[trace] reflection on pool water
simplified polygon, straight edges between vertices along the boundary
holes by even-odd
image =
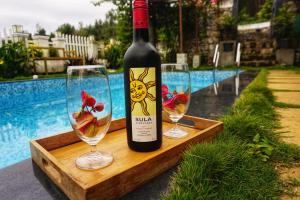
[[[12,82],[0,83],[0,159],[0,169],[30,157],[29,142],[30,140],[51,135],[57,133],[71,130],[66,109],[65,92],[65,79],[49,79],[45,80],[39,80]],[[236,74],[236,71],[207,71],[193,71],[191,74],[192,93],[215,83],[230,77]],[[115,74],[109,76],[111,88],[113,115],[114,120],[125,116],[123,82],[123,74]]]

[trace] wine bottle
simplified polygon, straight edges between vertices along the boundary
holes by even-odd
[[[144,152],[156,150],[156,149],[160,148],[162,141],[162,119],[161,96],[161,64],[160,57],[156,49],[149,41],[148,5],[146,0],[133,0],[133,42],[126,52],[124,59],[124,79],[125,93],[126,115],[126,124],[128,145],[132,150]]]

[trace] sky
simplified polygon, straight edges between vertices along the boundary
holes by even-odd
[[[0,33],[3,33],[3,29],[6,28],[7,32],[12,25],[16,24],[23,25],[23,29],[31,33],[36,33],[36,24],[38,24],[45,29],[47,34],[56,30],[58,26],[64,23],[69,23],[73,25],[77,28],[80,21],[85,25],[89,24],[93,24],[96,19],[100,19],[104,20],[106,13],[115,6],[111,3],[105,3],[100,6],[95,7],[91,2],[91,0],[0,0]]]

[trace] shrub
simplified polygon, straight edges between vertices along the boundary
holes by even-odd
[[[266,0],[266,1],[263,5],[260,10],[257,14],[257,18],[260,20],[264,21],[266,20],[270,20],[272,15],[272,12],[273,0]]]
[[[277,16],[274,19],[273,28],[274,26],[274,32],[277,38],[287,38],[291,36],[293,28],[293,24],[295,16],[292,12],[289,11],[289,9],[288,5],[282,5],[282,6],[279,10],[279,12]]]
[[[0,61],[1,59],[0,66],[0,76],[1,76],[5,78],[12,78],[18,75],[27,75],[31,74],[31,69],[29,65],[28,58],[28,52],[23,42],[17,42],[15,43],[8,43],[3,45],[0,49]]]
[[[237,19],[234,17],[228,14],[223,14],[219,19],[219,25],[220,25],[222,29],[234,29],[236,27],[237,23]]]
[[[122,66],[123,60],[123,55],[121,53],[121,46],[119,44],[115,43],[111,43],[107,45],[106,45],[104,53],[104,57],[108,62],[108,63],[107,67],[112,69],[116,69]]]
[[[294,36],[299,38],[300,36],[300,15],[296,15],[295,18],[293,25],[293,34]]]
[[[50,47],[49,50],[49,57],[59,57],[59,54],[57,49],[52,47]]]
[[[36,48],[36,46],[32,45],[28,47],[28,53],[29,57],[31,60],[35,58],[39,58],[43,57],[43,51],[39,49]]]

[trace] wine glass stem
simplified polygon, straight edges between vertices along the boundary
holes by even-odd
[[[97,150],[97,146],[95,145],[91,145],[91,152],[96,152]]]
[[[178,129],[178,122],[175,122],[174,129],[174,130]]]

